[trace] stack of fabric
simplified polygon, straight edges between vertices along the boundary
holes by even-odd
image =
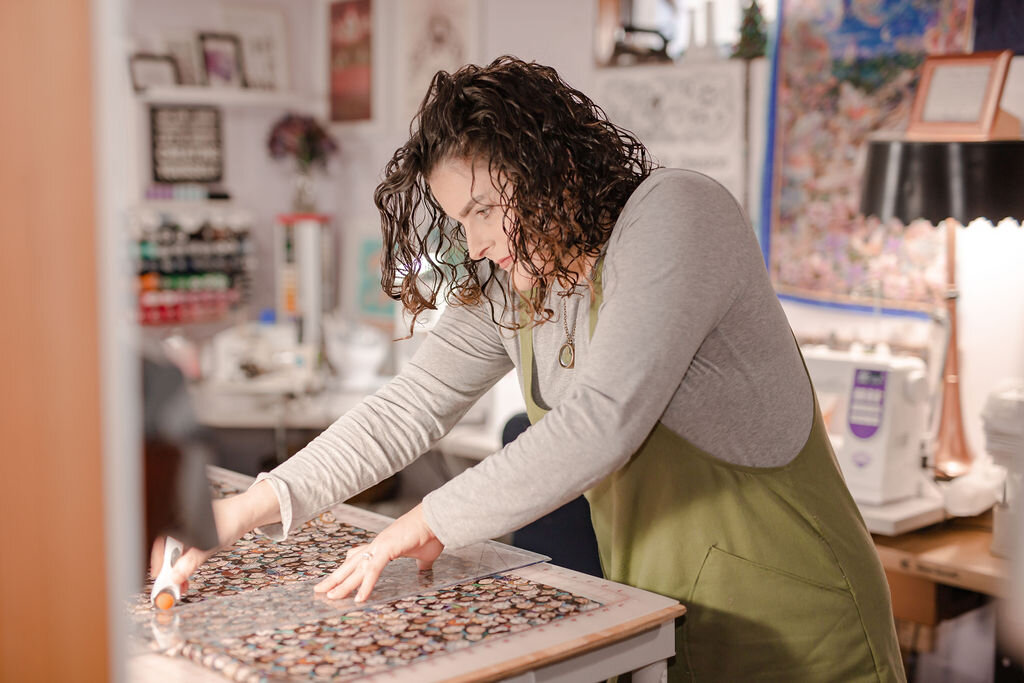
[[[998,388],[989,395],[982,413],[986,443],[986,449],[997,463],[1010,469],[1018,466],[1017,460],[1024,458],[1024,380],[1015,380]]]
[[[1015,532],[1016,518],[1024,514],[1024,509],[1016,510],[1024,505],[1021,497],[1024,474],[1024,380],[1015,380],[1001,386],[989,395],[982,413],[986,449],[996,464],[1006,468],[1007,474],[1002,501],[994,507],[992,553],[1008,557],[1012,551],[1013,539],[1017,536]]]

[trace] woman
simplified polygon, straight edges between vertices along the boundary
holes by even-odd
[[[797,345],[769,282],[754,235],[733,198],[714,181],[694,172],[653,168],[641,143],[606,120],[599,108],[548,68],[504,56],[488,66],[436,74],[407,143],[396,152],[375,195],[386,241],[383,286],[415,315],[447,295],[451,305],[401,375],[240,496],[219,502],[216,513],[222,545],[257,525],[279,539],[306,519],[404,467],[438,440],[490,386],[514,366],[519,374],[532,424],[517,440],[433,492],[316,587],[330,596],[366,599],[387,561],[407,555],[427,568],[441,551],[505,534],[587,492],[605,576],[684,601],[689,613],[677,630],[677,655],[671,677],[707,680],[903,680],[885,579],[871,540],[839,473]],[[208,555],[192,549],[177,566],[181,581]],[[428,264],[449,277],[429,279]]]

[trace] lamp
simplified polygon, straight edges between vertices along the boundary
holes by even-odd
[[[944,366],[941,416],[934,463],[937,477],[951,478],[966,472],[973,459],[964,435],[960,393],[957,324],[956,225],[966,226],[975,219],[986,218],[995,223],[1005,217],[1024,218],[1024,140],[956,141],[922,141],[876,138],[869,140],[860,211],[885,221],[896,218],[907,224],[916,219],[926,219],[936,226],[946,221],[947,286],[946,301],[949,328],[948,349]]]

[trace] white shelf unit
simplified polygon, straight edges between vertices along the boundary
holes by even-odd
[[[274,297],[271,270],[273,259],[273,217],[289,209],[295,180],[288,161],[272,160],[266,150],[266,138],[273,123],[287,112],[312,116],[329,125],[328,33],[329,0],[177,0],[171,4],[160,0],[123,0],[127,15],[120,44],[125,54],[118,67],[126,77],[130,70],[125,66],[131,54],[140,51],[161,54],[163,36],[206,31],[233,33],[233,27],[224,21],[222,10],[230,5],[276,8],[284,14],[287,34],[285,58],[289,73],[286,86],[278,90],[237,87],[214,87],[203,85],[153,86],[134,93],[129,83],[120,100],[130,114],[132,134],[124,136],[125,150],[133,170],[123,193],[125,215],[137,206],[158,210],[163,202],[177,211],[186,210],[180,200],[144,200],[146,191],[153,183],[151,167],[150,106],[208,106],[220,109],[224,175],[220,186],[231,194],[230,205],[250,212],[253,218],[254,265],[251,310],[273,305]],[[224,201],[214,200],[209,204],[188,202],[189,208],[226,210]],[[332,209],[326,187],[321,189],[321,198],[328,196],[326,210]]]
[[[278,91],[237,88],[215,88],[203,86],[170,86],[149,88],[136,94],[137,101],[144,104],[181,104],[210,105],[228,108],[277,108],[303,112],[322,118],[326,117],[327,111],[326,97],[317,97],[292,91]]]

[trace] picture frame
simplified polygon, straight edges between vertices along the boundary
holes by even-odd
[[[218,183],[223,180],[224,170],[221,116],[220,109],[214,106],[196,105],[151,105],[149,108],[152,176],[154,183]]]
[[[205,84],[205,71],[203,55],[198,40],[196,31],[187,29],[169,29],[161,32],[160,37],[163,51],[174,59],[177,65],[179,73],[179,84],[183,86],[197,86]]]
[[[418,111],[421,102],[435,74],[442,69],[452,74],[463,66],[479,59],[480,49],[481,4],[475,0],[430,0],[432,1],[407,3],[398,22],[396,49],[399,63],[398,80],[401,90],[401,104],[397,109],[399,126],[406,127]]]
[[[385,294],[380,284],[380,279],[383,245],[380,236],[366,237],[360,242],[358,252],[358,303],[360,320],[369,324],[377,323],[383,326],[393,325],[394,318],[395,302]]]
[[[151,87],[170,86],[180,85],[180,74],[177,63],[172,56],[163,54],[145,53],[134,53],[129,60],[129,66],[132,85],[135,92],[141,92]]]
[[[936,56],[929,56],[923,65],[919,85],[914,97],[906,138],[913,140],[954,141],[980,141],[1021,137],[1020,121],[999,107],[1012,55],[1012,50]]]
[[[280,91],[288,89],[290,84],[289,51],[289,27],[283,8],[271,6],[246,3],[229,3],[222,8],[223,26],[230,26],[241,41],[247,88]]]
[[[242,45],[238,35],[230,33],[210,32],[199,32],[199,42],[203,58],[203,62],[206,84],[211,87],[228,88],[247,88],[243,60]]]

